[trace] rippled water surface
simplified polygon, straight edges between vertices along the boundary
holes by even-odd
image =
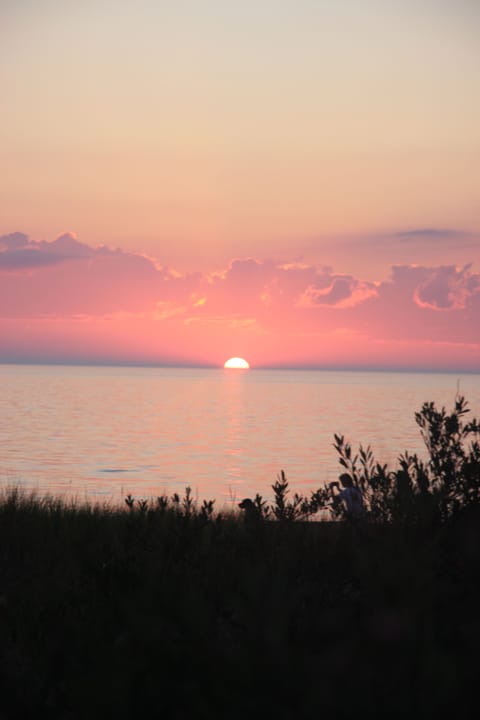
[[[354,444],[371,444],[378,461],[394,463],[402,450],[423,452],[423,443],[413,415],[426,400],[451,408],[458,388],[465,395],[474,415],[480,415],[480,375],[461,375],[359,372],[235,370],[0,365],[0,483],[34,487],[43,492],[120,501],[127,492],[141,498],[182,491],[189,484],[200,499],[215,498],[219,506],[257,491],[270,498],[270,486],[279,471],[284,469],[293,489],[305,492],[337,477],[339,466],[333,443],[333,432],[343,434]]]

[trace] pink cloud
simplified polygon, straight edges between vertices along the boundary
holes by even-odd
[[[140,255],[102,247],[94,248],[80,242],[71,234],[63,235],[52,242],[33,242],[18,233],[12,242],[11,236],[4,236],[0,241],[0,314],[7,317],[67,317],[87,315],[99,315],[117,312],[137,312],[153,311],[156,301],[163,297],[162,287],[170,278],[168,270],[160,269],[151,260]]]
[[[469,272],[471,266],[468,265],[459,270],[453,266],[444,266],[433,269],[423,284],[418,287],[414,295],[415,302],[421,307],[436,310],[455,310],[464,309],[470,298],[480,292],[480,276]]]
[[[328,284],[323,283],[315,285],[309,285],[298,301],[298,307],[317,307],[322,305],[333,306],[339,308],[353,307],[358,304],[377,295],[377,290],[373,283],[359,281],[350,276],[337,276],[328,277]]]
[[[17,232],[0,238],[0,318],[4,318],[0,340],[0,361],[16,353],[35,356],[35,349],[60,355],[67,350],[82,359],[112,352],[115,357],[164,361],[169,358],[191,358],[192,362],[217,362],[214,358],[237,354],[257,355],[257,364],[269,362],[310,364],[370,362],[408,363],[432,353],[432,362],[463,355],[471,365],[476,354],[480,366],[480,275],[470,267],[394,265],[390,277],[373,283],[351,274],[336,273],[326,265],[283,263],[253,258],[236,259],[222,272],[211,275],[200,273],[180,274],[143,255],[104,247],[91,247],[68,233],[51,242],[36,242]]]

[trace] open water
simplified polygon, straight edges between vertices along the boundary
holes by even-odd
[[[166,368],[0,365],[0,485],[18,485],[52,494],[73,496],[80,499],[120,502],[128,492],[138,498],[183,492],[188,484],[199,499],[215,499],[217,509],[257,492],[271,500],[271,485],[283,468],[293,491],[309,492],[336,478],[340,469],[333,445],[334,433],[343,434],[354,446],[371,444],[376,460],[395,465],[398,455],[405,450],[424,454],[423,442],[413,414],[428,400],[452,409],[457,391],[466,396],[474,416],[480,416],[480,375],[374,372],[198,369]]]

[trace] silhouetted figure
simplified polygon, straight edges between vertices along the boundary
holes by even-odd
[[[342,488],[340,491],[340,485],[337,481],[330,483],[330,487],[333,493],[337,490],[337,494],[333,496],[344,505],[346,518],[353,520],[357,520],[364,515],[364,506],[362,494],[359,488],[355,486],[352,479],[349,474],[343,473],[339,478]]]
[[[239,503],[239,507],[244,511],[244,515],[246,522],[258,522],[261,518],[261,514],[259,509],[257,505],[249,498],[245,498]]]

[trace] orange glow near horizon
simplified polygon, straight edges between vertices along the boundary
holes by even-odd
[[[237,357],[234,357],[227,360],[224,364],[224,368],[229,369],[249,369],[250,367],[249,363],[245,359]]]

